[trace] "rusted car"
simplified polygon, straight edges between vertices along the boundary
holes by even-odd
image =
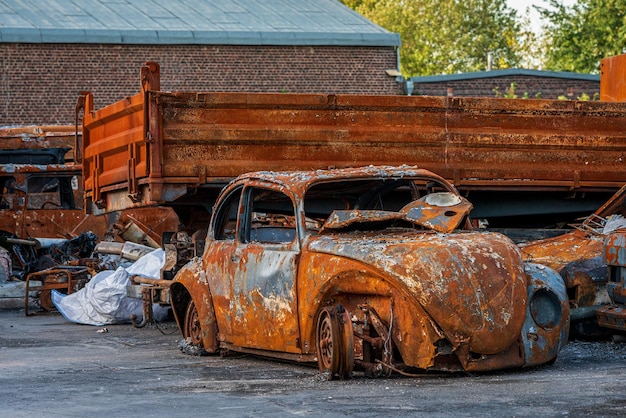
[[[213,211],[203,256],[194,258],[176,274],[170,289],[174,315],[186,342],[209,353],[236,351],[302,362],[317,362],[322,373],[330,378],[349,378],[356,369],[372,376],[430,371],[481,371],[530,366],[553,362],[568,336],[569,306],[562,278],[551,268],[523,263],[518,247],[503,234],[472,231],[469,216],[472,205],[443,178],[428,171],[412,167],[372,167],[282,173],[258,172],[240,176],[222,190]]]
[[[596,314],[598,309],[611,303],[607,288],[609,277],[605,258],[603,258],[603,242],[615,230],[626,228],[626,187],[625,185],[599,208],[568,232],[557,236],[520,244],[523,260],[548,266],[559,272],[564,279],[570,303],[571,322],[570,338],[579,339],[593,339],[609,337],[613,334],[612,330],[599,326]]]

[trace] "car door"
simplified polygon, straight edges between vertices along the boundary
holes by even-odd
[[[267,350],[299,353],[300,347],[296,279],[300,250],[293,199],[286,193],[266,187],[249,187],[244,190],[243,203],[240,214],[237,248],[232,257],[234,272],[232,279],[231,313],[234,341],[239,341],[243,346]]]
[[[235,267],[233,262],[237,248],[237,232],[243,185],[235,183],[217,203],[212,219],[203,256],[203,270],[205,271],[207,283],[218,325],[219,339],[227,343],[242,345],[242,340],[237,340],[233,332],[233,319],[231,315],[232,307],[234,303],[232,290]]]

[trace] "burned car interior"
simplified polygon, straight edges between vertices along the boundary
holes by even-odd
[[[49,175],[29,175],[25,177],[25,184],[19,184],[14,176],[0,177],[1,189],[0,208],[15,210],[25,204],[27,209],[39,210],[40,209],[75,209],[81,207],[80,196],[77,205],[73,190],[72,183],[78,181],[71,175],[52,177]],[[27,202],[22,202],[17,199],[27,199]]]
[[[368,179],[321,182],[308,189],[304,199],[306,232],[310,234],[316,234],[323,230],[329,230],[349,232],[354,230],[371,231],[389,228],[433,229],[440,232],[449,232],[459,226],[463,229],[471,229],[469,214],[472,205],[456,194],[451,194],[446,186],[432,181],[423,181],[412,179]],[[292,199],[287,194],[258,187],[233,192],[228,203],[217,216],[216,239],[234,239],[238,209],[247,213],[240,227],[239,240],[245,242],[280,243],[292,242],[296,236],[297,226]],[[444,229],[428,221],[442,216],[449,221]],[[441,210],[422,211],[424,206]],[[243,207],[239,206],[243,191]]]

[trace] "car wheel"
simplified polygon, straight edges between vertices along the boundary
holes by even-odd
[[[202,336],[202,332],[199,318],[197,309],[193,300],[190,300],[188,305],[186,311],[184,319],[183,336],[186,340],[189,339],[191,343],[195,346],[199,347],[203,347]]]
[[[327,375],[329,380],[350,378],[354,367],[354,346],[352,325],[348,311],[340,305],[333,307],[326,307],[322,308],[318,316],[316,331],[318,365],[321,372]]]

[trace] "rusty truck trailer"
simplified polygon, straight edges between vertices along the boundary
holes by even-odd
[[[176,205],[182,218],[199,219],[189,208],[210,208],[219,189],[238,174],[257,170],[298,170],[349,167],[386,164],[411,164],[433,171],[449,180],[475,204],[474,217],[501,216],[508,213],[518,216],[531,215],[536,211],[567,211],[586,214],[593,211],[626,181],[626,103],[587,101],[520,100],[493,98],[428,97],[311,94],[195,92],[160,92],[160,69],[157,63],[148,62],[141,69],[141,92],[98,110],[94,109],[93,94],[84,92],[79,101],[84,108],[83,145],[86,209],[92,213],[101,213],[133,207],[156,205]],[[543,202],[556,197],[558,208]]]

